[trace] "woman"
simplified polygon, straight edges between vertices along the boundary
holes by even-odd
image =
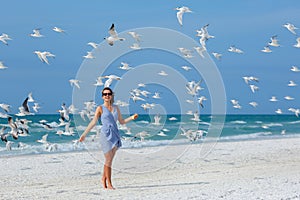
[[[101,145],[105,158],[104,169],[102,179],[102,183],[104,188],[111,189],[115,189],[112,185],[111,178],[111,168],[113,159],[118,148],[122,146],[118,128],[116,122],[118,120],[120,124],[125,124],[135,119],[139,116],[136,114],[125,119],[124,120],[117,105],[113,105],[113,93],[111,89],[106,86],[102,91],[102,98],[104,101],[103,105],[97,107],[93,120],[91,121],[86,129],[81,136],[79,140],[80,142],[84,141],[85,137],[90,131],[97,123],[100,118],[102,123],[100,138]]]

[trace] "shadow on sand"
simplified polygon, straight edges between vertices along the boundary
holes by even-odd
[[[140,188],[138,189],[147,188],[159,188],[164,187],[181,186],[198,185],[210,184],[208,183],[210,182],[194,182],[192,183],[177,183],[163,184],[147,185],[134,185],[121,187],[117,187],[117,189],[136,189]]]

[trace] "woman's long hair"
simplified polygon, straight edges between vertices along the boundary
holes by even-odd
[[[107,87],[105,87],[104,89],[103,87],[102,94],[103,92],[103,91],[108,90],[112,93],[111,99],[110,103],[113,104],[114,102],[114,93],[111,88]]]

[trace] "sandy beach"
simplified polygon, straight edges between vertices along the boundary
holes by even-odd
[[[235,199],[300,199],[300,138],[244,141],[234,142],[219,142],[213,145],[209,144],[201,144],[169,146],[165,148],[158,147],[129,149],[120,149],[113,164],[113,183],[117,190],[104,190],[100,184],[103,157],[102,152],[92,152],[88,151],[67,153],[60,153],[6,157],[0,159],[1,164],[0,199],[98,199]],[[211,150],[207,153],[202,155],[199,149],[204,149],[208,146]]]

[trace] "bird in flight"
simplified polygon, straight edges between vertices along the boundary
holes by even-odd
[[[117,33],[115,29],[115,28],[114,24],[112,24],[109,30],[109,32],[110,36],[108,37],[103,38],[107,41],[110,46],[113,46],[115,41],[123,41],[126,39],[124,38],[120,38]]]

